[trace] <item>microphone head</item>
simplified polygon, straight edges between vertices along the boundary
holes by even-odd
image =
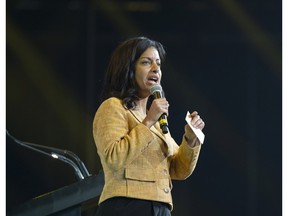
[[[153,85],[150,89],[150,94],[153,95],[154,95],[155,92],[160,92],[161,93],[162,92],[162,88],[161,85],[156,83],[156,84]]]

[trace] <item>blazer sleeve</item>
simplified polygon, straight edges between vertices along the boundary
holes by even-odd
[[[103,165],[112,170],[117,170],[124,167],[128,164],[132,162],[135,158],[139,156],[144,149],[153,141],[153,137],[150,130],[144,125],[138,122],[134,119],[129,118],[127,109],[124,108],[120,100],[116,98],[110,98],[103,102],[98,109],[95,115],[93,123],[93,134],[98,153]]]
[[[172,179],[178,180],[182,180],[188,178],[193,172],[196,166],[199,156],[201,148],[201,144],[196,146],[192,148],[188,145],[183,135],[182,144],[178,147],[180,148],[175,148],[176,150],[172,156],[171,162],[170,165],[170,175]]]

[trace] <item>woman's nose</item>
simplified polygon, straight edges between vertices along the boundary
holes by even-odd
[[[155,62],[154,61],[152,71],[156,73],[160,71],[160,66]]]

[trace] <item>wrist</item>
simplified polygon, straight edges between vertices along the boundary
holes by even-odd
[[[184,138],[189,146],[192,148],[196,146],[197,144],[197,137],[196,136],[190,137],[192,136],[187,136],[185,133]]]
[[[145,118],[142,122],[142,125],[143,123],[146,127],[151,128],[153,124],[154,123],[146,119],[148,118]]]
[[[191,133],[188,134],[186,133],[184,134],[185,140],[190,142],[196,139],[197,138],[195,134],[193,133],[189,134]]]

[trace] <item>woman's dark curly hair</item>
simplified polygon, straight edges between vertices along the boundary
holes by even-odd
[[[135,81],[135,64],[138,59],[147,49],[151,47],[155,47],[158,51],[161,62],[164,61],[166,53],[161,43],[144,37],[136,37],[127,40],[121,43],[114,51],[111,58],[105,75],[104,86],[102,94],[102,100],[105,100],[111,97],[116,97],[123,100],[123,104],[129,109],[134,109],[136,106],[136,101],[139,100],[138,95],[138,87]]]

